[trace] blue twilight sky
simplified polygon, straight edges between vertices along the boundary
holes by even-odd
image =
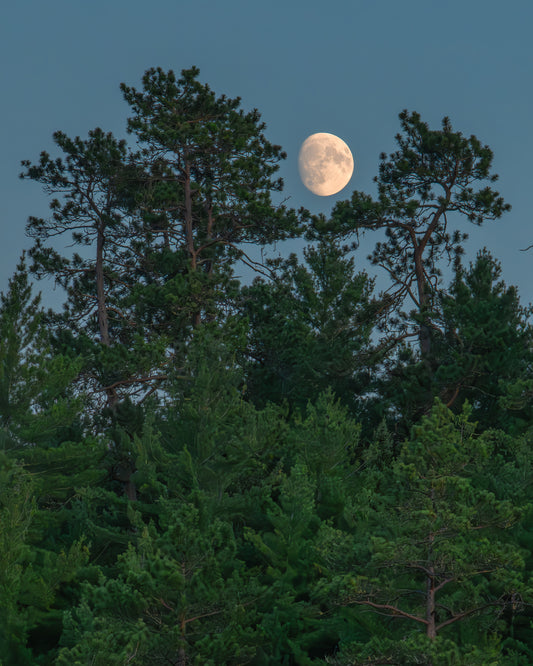
[[[514,209],[499,221],[477,228],[463,222],[470,232],[467,256],[472,260],[478,248],[486,246],[502,261],[504,281],[518,286],[523,305],[533,301],[533,252],[520,252],[533,241],[531,199],[533,192],[533,88],[531,84],[533,65],[533,2],[529,0],[402,0],[268,0],[150,0],[19,0],[5,5],[0,14],[1,102],[0,109],[0,290],[5,289],[23,248],[31,246],[24,229],[28,215],[47,216],[47,199],[38,184],[17,179],[22,158],[36,161],[42,149],[56,154],[50,135],[57,129],[84,138],[96,125],[123,137],[129,109],[118,90],[121,82],[140,88],[144,70],[158,66],[178,72],[193,65],[200,67],[200,80],[209,84],[218,94],[241,97],[244,109],[258,108],[267,126],[267,136],[289,154],[281,169],[288,205],[328,214],[336,201],[348,198],[354,189],[375,193],[372,179],[377,173],[380,152],[395,150],[394,136],[399,130],[398,114],[402,109],[417,110],[433,128],[439,128],[442,117],[448,115],[455,130],[475,135],[494,150],[494,171],[501,176],[496,186]],[[320,131],[336,134],[349,144],[355,159],[355,174],[348,186],[334,197],[315,197],[300,182],[297,166],[298,148],[309,134]],[[47,305],[61,301],[50,284],[40,284]],[[356,255],[359,267],[367,268],[365,257],[374,242],[370,238]]]

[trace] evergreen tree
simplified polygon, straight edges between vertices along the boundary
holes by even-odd
[[[195,503],[172,500],[158,500],[157,522],[144,525],[139,513],[133,519],[140,531],[138,541],[119,557],[117,577],[107,579],[102,577],[98,583],[87,589],[80,608],[66,613],[66,628],[58,664],[122,664],[126,663],[157,664],[165,662],[183,666],[190,664],[246,663],[255,651],[253,622],[254,612],[243,566],[236,556],[236,544],[230,523],[203,514],[201,497],[197,496]]]
[[[121,181],[124,177],[128,155],[125,141],[120,141],[98,128],[90,132],[88,140],[71,139],[62,132],[54,133],[54,141],[66,157],[54,159],[44,150],[37,165],[22,161],[27,170],[20,176],[40,182],[48,194],[55,195],[50,204],[52,215],[48,220],[30,216],[27,227],[27,234],[36,241],[29,253],[34,262],[31,270],[39,277],[51,276],[66,290],[68,298],[63,316],[53,316],[58,330],[59,344],[93,359],[84,375],[89,384],[96,382],[96,391],[104,391],[108,405],[114,408],[120,398],[117,389],[120,379],[130,380],[131,376],[124,368],[128,369],[127,356],[120,352],[126,348],[115,344],[120,340],[124,344],[124,322],[129,318],[121,311],[116,294],[128,280],[117,264],[117,247],[124,243],[125,219]],[[71,236],[73,244],[82,250],[82,254],[75,252],[72,257],[63,256],[46,242],[67,234]],[[92,254],[88,256],[87,248],[91,248]]]
[[[279,161],[286,157],[279,146],[271,144],[264,135],[265,126],[257,110],[246,113],[240,108],[240,98],[217,97],[208,86],[198,81],[199,69],[182,70],[180,79],[171,70],[166,73],[160,68],[148,70],[144,75],[142,93],[122,83],[121,89],[134,114],[128,121],[128,131],[136,135],[140,143],[145,177],[137,186],[140,191],[136,204],[141,213],[138,229],[139,242],[134,251],[136,256],[142,255],[145,239],[149,238],[154,251],[148,255],[149,270],[158,285],[164,276],[163,295],[155,300],[163,304],[163,311],[156,316],[167,317],[164,308],[172,312],[188,308],[194,325],[214,318],[217,286],[226,283],[236,258],[253,267],[258,265],[244,250],[246,244],[262,245],[296,235],[299,224],[294,212],[272,204],[271,193],[282,190],[282,179],[273,180]],[[149,288],[143,296],[153,298],[153,291]],[[178,288],[185,279],[186,289]]]
[[[240,100],[215,95],[193,67],[177,76],[157,68],[145,72],[142,91],[120,86],[132,113],[127,128],[139,141],[138,153],[98,128],[84,140],[57,132],[53,137],[63,156],[55,160],[44,151],[36,165],[25,160],[23,177],[38,181],[52,197],[50,219],[28,219],[33,274],[55,278],[68,294],[63,313],[44,313],[31,293],[24,257],[0,300],[0,663],[13,664],[312,664],[526,664],[531,662],[531,409],[531,329],[514,289],[500,281],[500,265],[484,250],[467,271],[459,264],[465,234],[447,227],[461,214],[476,225],[501,216],[509,207],[491,186],[492,152],[474,137],[465,138],[444,119],[441,130],[430,130],[417,113],[402,112],[398,151],[381,159],[377,200],[357,192],[335,207],[330,221],[273,204],[283,184],[274,177],[284,153],[268,141],[258,111],[243,112]],[[392,293],[373,299],[373,280],[358,272],[338,238],[384,229],[388,240],[377,244],[371,259],[391,275]],[[302,265],[295,256],[258,265],[245,249],[300,235],[303,221],[312,222],[309,237],[320,242],[306,249]],[[270,276],[241,289],[233,275],[238,259]],[[445,258],[455,262],[455,279],[445,293],[439,271]],[[56,246],[69,235],[77,250],[67,257]],[[379,346],[372,341],[376,327],[386,334]],[[409,298],[415,310],[402,311]],[[419,350],[406,342],[416,336]],[[398,436],[413,426],[406,441]]]
[[[309,247],[304,251],[305,265],[299,264],[294,254],[286,260],[275,260],[266,263],[273,271],[273,280],[269,283],[258,277],[252,286],[243,288],[241,309],[250,322],[249,354],[251,359],[247,373],[247,394],[258,406],[270,401],[280,403],[286,400],[292,408],[303,412],[309,400],[314,402],[323,391],[330,387],[353,412],[362,412],[378,353],[370,341],[380,303],[372,298],[373,283],[364,272],[355,273],[353,259],[346,258],[346,251],[335,242],[323,241],[316,247]]]
[[[23,471],[22,467],[8,458],[4,452],[0,450],[0,663],[31,664],[31,651],[27,648],[28,630],[28,619],[19,607],[22,586],[29,566],[26,558],[27,552],[28,532],[30,528],[35,508],[32,498],[31,480],[28,474]]]
[[[441,130],[431,130],[418,113],[405,111],[400,114],[402,133],[395,137],[400,149],[389,156],[382,152],[379,174],[375,179],[378,189],[377,201],[364,193],[354,192],[350,201],[340,202],[335,206],[330,224],[319,220],[316,226],[318,231],[330,230],[337,236],[352,236],[366,230],[385,230],[387,241],[377,243],[370,258],[372,263],[386,269],[392,281],[389,305],[398,311],[407,297],[413,305],[418,318],[415,332],[403,327],[403,335],[417,335],[421,356],[428,357],[431,352],[431,330],[434,324],[432,312],[438,304],[441,273],[440,262],[445,256],[451,262],[462,254],[462,243],[468,236],[461,230],[450,231],[449,224],[454,217],[462,215],[476,225],[498,218],[511,207],[489,185],[481,187],[483,181],[493,182],[498,178],[490,172],[493,158],[492,151],[474,136],[466,138],[459,132],[454,132],[448,118],[443,118]]]
[[[40,307],[40,295],[33,297],[25,260],[23,255],[12,278],[10,278],[7,291],[0,293],[0,423],[3,448],[11,449],[53,439],[60,442],[62,437],[68,437],[81,408],[82,402],[66,389],[76,377],[80,369],[80,362],[60,355],[52,355],[50,348],[50,342],[43,320],[43,313]]]
[[[406,664],[414,663],[443,664],[447,663],[486,664],[499,657],[498,633],[504,626],[498,619],[504,609],[528,604],[531,592],[524,578],[524,552],[507,535],[528,508],[521,497],[522,489],[512,487],[522,474],[516,458],[499,462],[499,474],[495,474],[492,458],[496,453],[496,439],[489,432],[476,437],[466,405],[462,414],[455,416],[441,403],[437,403],[431,414],[413,429],[411,440],[405,443],[387,475],[387,494],[372,496],[372,487],[380,475],[371,471],[367,478],[370,484],[358,499],[361,513],[360,529],[355,532],[357,538],[366,542],[367,554],[359,548],[361,560],[352,559],[353,573],[341,575],[336,583],[339,604],[356,605],[392,619],[387,623],[396,638],[373,639],[369,644],[342,648],[347,660],[338,663],[362,663],[370,655],[388,655],[389,663]]]
[[[315,405],[308,404],[305,416],[298,415],[286,432],[282,462],[275,474],[264,479],[263,486],[271,489],[264,501],[262,522],[249,520],[244,535],[254,549],[247,552],[248,561],[259,569],[258,579],[266,590],[256,603],[264,638],[253,664],[314,664],[334,653],[341,634],[343,620],[327,600],[332,591],[327,585],[328,573],[345,554],[346,546],[352,547],[350,533],[354,526],[353,515],[354,507],[351,492],[357,485],[357,470],[353,468],[358,456],[360,426],[348,417],[347,410],[337,401],[330,390],[321,395]]]
[[[207,325],[196,330],[190,346],[186,377],[177,377],[164,407],[144,421],[140,434],[134,434],[131,445],[136,469],[132,477],[137,489],[136,499],[126,511],[131,525],[129,546],[118,555],[116,566],[108,566],[99,580],[86,587],[80,606],[65,615],[64,647],[57,662],[120,664],[129,659],[134,663],[160,663],[164,658],[177,664],[196,663],[247,663],[265,639],[257,618],[256,601],[267,594],[246,557],[242,536],[245,522],[263,522],[263,505],[269,497],[261,482],[275,471],[275,439],[283,429],[279,411],[269,408],[261,415],[243,399],[237,388],[239,381],[227,359],[233,352],[230,335],[222,336],[219,327]],[[100,526],[101,534],[94,532],[96,515],[89,505],[91,533],[102,539],[105,525]],[[117,542],[116,528],[107,519],[107,537]],[[87,499],[99,499],[92,492]]]
[[[128,130],[138,136],[141,152],[131,153],[125,143],[97,128],[84,140],[56,132],[53,138],[66,157],[54,159],[44,151],[36,165],[24,160],[25,171],[21,177],[39,181],[52,198],[50,220],[30,217],[27,230],[36,242],[30,253],[34,261],[32,269],[39,277],[52,276],[67,290],[68,299],[63,316],[49,316],[57,330],[57,345],[85,358],[84,387],[96,396],[103,394],[112,410],[128,396],[136,403],[165,389],[169,367],[183,363],[192,325],[222,317],[230,307],[238,286],[232,278],[232,266],[239,257],[253,267],[260,266],[244,252],[247,243],[262,245],[298,234],[300,223],[295,213],[271,202],[271,194],[282,189],[282,181],[272,179],[285,153],[266,139],[258,111],[242,112],[239,98],[216,97],[209,87],[198,82],[198,70],[192,67],[177,80],[173,72],[151,69],[143,77],[144,92],[122,85],[123,94],[135,113],[128,121]],[[73,244],[83,249],[68,258],[46,243],[50,240],[71,233]]]
[[[0,294],[0,446],[2,461],[0,540],[3,544],[0,557],[5,574],[3,599],[6,603],[2,630],[7,632],[4,642],[8,663],[32,664],[50,663],[62,629],[62,611],[78,597],[75,589],[88,559],[83,530],[73,519],[72,500],[79,489],[102,481],[103,475],[99,465],[103,452],[100,441],[85,434],[86,423],[82,413],[84,403],[81,395],[74,393],[71,386],[82,365],[77,361],[53,352],[43,313],[39,305],[40,296],[32,297],[24,256],[9,283],[9,291]]]
[[[447,294],[442,294],[440,300],[441,315],[437,323],[440,330],[431,332],[434,369],[428,372],[426,365],[407,347],[386,363],[388,374],[381,379],[379,390],[391,409],[400,414],[404,429],[417,421],[425,410],[425,397],[428,392],[438,397],[454,410],[459,410],[466,399],[473,407],[473,414],[483,429],[494,427],[519,430],[531,419],[524,401],[515,399],[517,390],[523,391],[531,382],[533,339],[528,319],[530,308],[521,307],[515,287],[506,286],[500,279],[501,267],[487,251],[483,249],[467,271],[459,265]]]
[[[443,349],[435,379],[437,385],[442,386],[442,398],[450,405],[463,403],[466,398],[473,407],[473,416],[481,423],[483,428],[498,427],[507,431],[531,419],[526,410],[504,410],[508,402],[509,386],[519,382],[530,382],[533,365],[533,331],[528,321],[532,309],[521,307],[516,287],[507,287],[501,279],[501,265],[485,250],[481,250],[468,271],[458,269],[448,296],[443,297],[444,338],[442,343]]]
[[[315,485],[303,463],[296,463],[287,475],[280,471],[279,486],[279,495],[276,500],[270,499],[266,508],[267,526],[260,532],[247,527],[245,534],[256,550],[263,574],[261,578],[266,590],[256,603],[263,639],[253,664],[313,664],[311,656],[322,656],[324,649],[331,648],[331,640],[320,623],[320,610],[310,597],[310,587],[319,575],[314,559],[313,541],[320,522],[315,510]]]

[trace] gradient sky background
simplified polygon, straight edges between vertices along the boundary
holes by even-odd
[[[242,98],[244,109],[258,108],[267,125],[267,137],[289,154],[281,169],[289,206],[328,214],[337,200],[348,199],[354,189],[374,194],[380,152],[395,150],[394,136],[399,130],[398,113],[405,108],[418,111],[432,128],[439,129],[442,116],[449,116],[455,130],[475,135],[494,150],[494,170],[501,178],[495,185],[514,209],[500,220],[477,228],[465,221],[462,226],[471,234],[466,253],[470,260],[484,245],[502,262],[504,281],[518,286],[522,304],[533,302],[533,251],[520,252],[533,242],[533,125],[533,40],[533,2],[529,0],[450,0],[444,3],[430,0],[332,0],[328,3],[311,0],[150,0],[18,0],[0,11],[1,104],[0,109],[0,290],[5,290],[22,250],[32,245],[24,233],[28,215],[47,216],[49,202],[36,183],[18,180],[21,159],[37,160],[41,149],[57,156],[51,136],[57,130],[86,138],[88,131],[98,126],[123,138],[129,110],[118,87],[121,81],[140,89],[144,70],[158,66],[178,72],[193,65],[200,67],[200,79],[220,94]],[[355,175],[345,189],[333,197],[317,197],[306,190],[298,177],[297,158],[300,145],[309,134],[320,131],[336,134],[349,144],[355,159]],[[47,306],[62,300],[50,283],[40,283]],[[368,269],[365,258],[375,241],[369,238],[356,256],[357,266]]]

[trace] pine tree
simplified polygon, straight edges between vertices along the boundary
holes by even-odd
[[[46,193],[53,196],[50,206],[52,214],[49,220],[30,216],[26,233],[36,241],[29,253],[33,260],[32,270],[39,278],[52,277],[66,292],[68,297],[63,316],[51,316],[58,330],[59,344],[71,348],[87,357],[93,357],[85,374],[86,378],[97,376],[96,390],[105,393],[108,406],[115,407],[119,399],[117,379],[129,380],[131,376],[124,372],[124,364],[128,367],[127,355],[121,354],[116,342],[124,342],[124,321],[128,320],[117,301],[117,293],[128,279],[117,266],[117,247],[124,243],[126,215],[122,193],[128,155],[125,141],[120,141],[98,128],[90,132],[87,140],[69,138],[62,132],[54,133],[54,141],[66,157],[54,159],[43,150],[38,164],[32,165],[28,160],[21,162],[27,170],[20,177],[40,182]],[[45,245],[50,239],[70,235],[73,243],[82,253],[75,252],[72,257],[63,256],[53,247]],[[131,329],[128,336],[131,345]],[[92,250],[88,257],[87,247]]]
[[[9,283],[9,289],[0,295],[0,437],[3,479],[0,485],[2,509],[0,529],[2,569],[6,576],[18,575],[2,582],[5,589],[1,596],[9,607],[5,609],[3,631],[10,633],[2,642],[11,656],[7,663],[48,663],[45,655],[53,654],[62,630],[61,621],[63,608],[77,598],[75,589],[89,556],[81,526],[74,521],[73,500],[80,488],[101,482],[105,474],[99,466],[104,453],[101,442],[86,433],[86,423],[82,413],[84,401],[81,395],[74,392],[72,386],[82,365],[78,361],[53,352],[43,312],[39,305],[40,296],[33,297],[24,256]]]
[[[352,560],[353,573],[341,575],[336,582],[338,604],[357,606],[390,618],[389,627],[398,638],[374,640],[368,645],[346,647],[346,663],[365,663],[363,656],[389,655],[390,663],[449,663],[446,659],[456,659],[456,663],[489,663],[498,656],[498,616],[504,609],[528,604],[531,592],[524,578],[524,552],[508,535],[512,526],[522,519],[528,506],[523,500],[521,487],[513,489],[513,482],[502,482],[504,478],[519,480],[521,473],[517,459],[500,460],[498,474],[491,459],[496,453],[494,434],[486,433],[476,436],[467,405],[462,414],[455,416],[441,403],[437,403],[431,414],[413,429],[411,440],[406,442],[387,476],[384,495],[361,494],[358,502],[361,507],[360,531],[355,531],[356,539],[366,542],[367,556],[359,550],[361,560]],[[370,492],[380,475],[372,471],[368,477]],[[360,660],[349,660],[354,651],[359,653]],[[360,503],[370,498],[370,507]]]
[[[388,272],[392,283],[389,295],[390,306],[398,312],[406,298],[413,304],[416,315],[415,330],[408,329],[404,317],[403,335],[417,335],[421,355],[429,358],[431,351],[431,330],[434,324],[432,312],[438,305],[442,259],[455,260],[463,254],[462,244],[468,236],[461,230],[450,231],[449,223],[460,214],[477,226],[488,220],[497,219],[511,207],[488,185],[481,187],[483,181],[493,183],[498,177],[490,173],[493,156],[489,146],[483,146],[475,136],[465,137],[459,132],[454,132],[448,118],[443,118],[441,130],[431,130],[418,113],[405,111],[399,115],[402,131],[395,137],[400,149],[388,156],[382,152],[379,174],[375,179],[378,189],[377,201],[364,193],[354,192],[350,201],[340,202],[334,208],[330,223],[318,219],[315,225],[318,232],[329,231],[341,237],[353,236],[368,230],[385,230],[386,241],[379,241],[370,257],[371,261]]]
[[[203,320],[212,320],[215,314],[216,292],[220,284],[226,284],[237,258],[254,267],[258,265],[245,251],[246,244],[263,245],[296,235],[299,223],[295,212],[272,204],[271,193],[282,190],[282,179],[273,180],[278,164],[285,156],[280,147],[269,142],[264,135],[265,126],[257,110],[246,113],[240,108],[240,98],[217,97],[208,86],[198,81],[199,69],[182,70],[180,79],[171,71],[166,73],[160,68],[147,70],[143,78],[143,92],[122,84],[121,89],[134,114],[128,121],[128,131],[135,134],[140,142],[143,168],[146,175],[135,203],[141,213],[138,229],[140,249],[149,237],[153,252],[148,256],[149,270],[164,290],[163,309],[158,316],[167,318],[164,309],[181,312],[187,308],[195,327]],[[185,279],[186,289],[178,289]],[[135,253],[139,257],[142,253],[138,248]]]
[[[265,591],[256,603],[263,635],[263,644],[258,651],[255,664],[295,663],[309,665],[313,663],[309,653],[316,652],[320,657],[328,640],[319,622],[320,611],[310,598],[310,588],[319,574],[314,560],[313,539],[320,522],[315,510],[315,484],[306,467],[298,461],[287,475],[280,471],[279,486],[279,496],[277,501],[270,500],[266,509],[267,524],[261,532],[247,527],[245,534],[257,552],[256,557],[262,565]]]
[[[27,562],[28,536],[35,508],[32,497],[31,480],[28,474],[24,472],[21,466],[8,458],[4,452],[0,450],[0,663],[31,664],[31,652],[27,647],[29,624],[24,612],[19,611],[21,588],[30,563]]]
[[[263,630],[263,642],[253,663],[262,664],[290,663],[305,664],[324,663],[318,660],[334,653],[339,640],[343,620],[327,600],[331,595],[327,574],[345,554],[346,546],[352,547],[350,532],[354,525],[351,492],[357,485],[357,475],[354,471],[354,460],[358,458],[360,426],[350,419],[345,408],[337,401],[330,390],[321,395],[315,405],[309,404],[304,416],[297,415],[286,432],[282,458],[276,472],[263,480],[263,488],[269,491],[264,500],[262,521],[248,519],[244,535],[254,549],[246,551],[248,561],[259,570],[259,580],[266,592],[255,602]]]
[[[139,540],[118,558],[118,575],[112,578],[101,578],[97,584],[87,589],[80,607],[66,613],[64,645],[56,664],[122,664],[127,663],[158,664],[166,661],[181,666],[191,663],[213,664],[224,663],[239,664],[246,663],[255,651],[254,612],[243,566],[236,556],[236,546],[231,524],[204,514],[201,497],[197,496],[195,503],[160,499],[157,508],[157,520],[144,525],[139,513],[134,519],[139,529]]]

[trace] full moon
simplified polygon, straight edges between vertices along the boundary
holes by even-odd
[[[353,174],[354,162],[352,154],[346,143],[336,136],[328,133],[315,133],[307,138],[302,144],[299,155],[299,169],[301,178],[305,186],[313,193],[320,196],[330,196],[337,193],[347,185]]]

